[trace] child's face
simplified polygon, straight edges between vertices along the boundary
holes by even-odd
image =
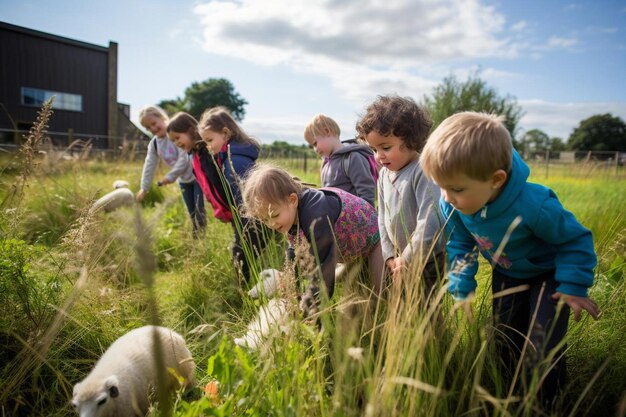
[[[277,205],[273,204],[266,205],[260,212],[259,215],[260,219],[270,228],[281,233],[286,234],[296,222],[298,203],[298,196],[293,192],[283,203]]]
[[[214,131],[209,129],[199,130],[199,133],[203,140],[207,143],[209,150],[213,153],[218,153],[223,148],[224,144],[228,142],[230,135],[229,130],[225,128],[221,131]]]
[[[319,155],[323,157],[329,157],[337,148],[341,146],[341,142],[337,137],[329,135],[328,136],[318,136],[314,138],[305,138],[310,147]]]
[[[441,189],[442,195],[445,200],[459,211],[465,215],[471,215],[482,209],[486,204],[495,200],[499,194],[506,181],[507,175],[504,170],[497,170],[489,180],[479,180],[471,178],[463,174],[457,174],[436,183]]]
[[[416,159],[418,155],[416,151],[409,149],[404,145],[404,141],[399,137],[391,135],[389,136],[382,136],[378,131],[372,131],[364,138],[374,153],[377,161],[383,166],[387,168],[391,171],[399,171],[412,161]]]
[[[167,136],[166,127],[167,129],[166,121],[162,118],[151,115],[147,115],[142,118],[141,122],[142,126],[148,130],[154,135],[158,137],[162,138]]]
[[[178,147],[186,151],[186,152],[190,152],[193,148],[193,142],[191,136],[187,133],[182,133],[170,131],[168,134],[168,136],[176,145]]]

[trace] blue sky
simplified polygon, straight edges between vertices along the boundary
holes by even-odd
[[[515,97],[525,112],[520,124],[523,131],[537,128],[566,140],[580,121],[595,114],[610,113],[626,121],[626,1],[593,0],[589,1],[401,0],[241,0],[221,1],[111,0],[106,2],[23,0],[0,0],[0,21],[104,46],[110,41],[118,42],[118,101],[130,104],[133,121],[142,106],[182,95],[191,82],[220,77],[229,79],[248,102],[243,127],[266,144],[279,139],[301,144],[303,127],[316,113],[325,113],[339,121],[344,139],[353,136],[356,121],[368,103],[380,94],[394,93],[420,100],[447,76],[454,74],[461,80],[480,69],[480,77],[501,94]]]

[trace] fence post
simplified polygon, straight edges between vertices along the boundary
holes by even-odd
[[[546,159],[546,170],[545,175],[546,179],[548,178],[549,174],[550,153],[550,150],[546,150],[545,161]]]
[[[616,151],[615,154],[615,176],[618,177],[619,167],[619,151]]]

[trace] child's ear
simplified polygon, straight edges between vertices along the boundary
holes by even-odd
[[[494,189],[498,189],[504,186],[508,177],[508,175],[504,170],[500,169],[499,168],[492,176],[492,188]]]
[[[223,130],[223,134],[228,138],[230,138],[231,134],[231,131],[226,127],[224,127]]]
[[[288,197],[288,201],[290,206],[295,207],[299,206],[298,205],[298,197],[296,193],[291,193]]]

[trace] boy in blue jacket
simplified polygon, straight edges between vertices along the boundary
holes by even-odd
[[[553,191],[541,185],[528,183],[529,169],[512,147],[512,141],[501,117],[482,113],[462,112],[447,118],[432,134],[424,148],[420,160],[424,173],[432,178],[442,190],[440,206],[449,236],[447,247],[449,290],[457,300],[463,300],[473,293],[477,285],[475,278],[478,268],[478,251],[492,264],[493,311],[496,330],[496,346],[503,362],[505,379],[510,381],[528,338],[524,363],[529,366],[523,376],[527,377],[537,365],[545,366],[546,377],[539,391],[540,401],[548,408],[552,405],[566,378],[564,346],[560,344],[567,330],[570,308],[574,313],[574,320],[580,320],[582,310],[586,310],[595,320],[599,314],[598,306],[586,293],[593,283],[596,259],[591,232],[582,226],[571,213],[564,209]],[[541,362],[558,346],[551,363]]]

